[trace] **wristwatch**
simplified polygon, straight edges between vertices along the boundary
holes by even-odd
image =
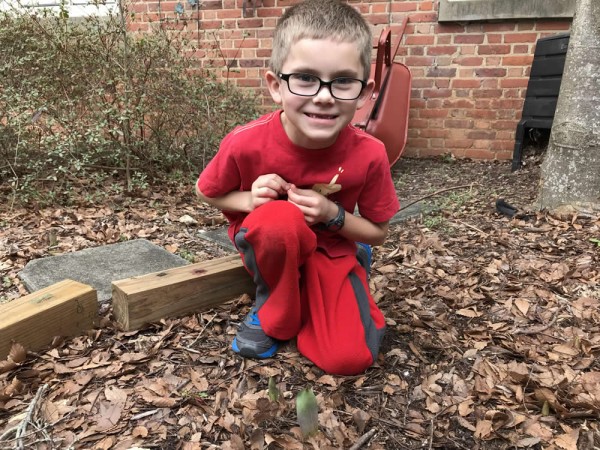
[[[332,219],[325,223],[325,228],[330,231],[338,231],[344,226],[345,220],[345,210],[339,202],[335,202],[338,208],[338,212],[336,216]]]

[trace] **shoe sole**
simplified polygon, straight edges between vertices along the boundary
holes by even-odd
[[[244,357],[249,358],[254,358],[263,359],[272,357],[277,351],[280,345],[275,344],[265,352],[258,354],[248,349],[244,348],[240,349],[237,343],[237,338],[234,338],[232,345],[232,350],[236,353]]]

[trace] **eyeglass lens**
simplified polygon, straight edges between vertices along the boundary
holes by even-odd
[[[335,78],[329,82],[324,82],[319,78],[313,75],[298,73],[293,73],[286,76],[289,89],[293,94],[304,96],[312,96],[317,94],[322,86],[325,85],[329,88],[333,97],[344,100],[352,100],[358,98],[363,88],[363,82],[357,79],[346,77]]]

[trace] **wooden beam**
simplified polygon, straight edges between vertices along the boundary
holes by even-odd
[[[256,289],[250,276],[242,264],[240,256],[235,255],[140,276],[112,282],[112,293],[113,311],[120,327],[125,330],[136,329],[144,325],[164,318],[180,316],[200,311],[225,302],[245,293],[252,294]]]
[[[13,342],[17,342],[24,346],[27,350],[36,351],[50,344],[55,336],[71,336],[76,335],[87,329],[93,328],[98,322],[98,306],[96,290],[89,286],[72,280],[65,280],[7,303],[0,305],[0,360],[5,359],[9,352]]]

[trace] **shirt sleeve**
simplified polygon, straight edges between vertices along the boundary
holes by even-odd
[[[365,184],[358,201],[358,207],[360,215],[375,223],[385,222],[391,219],[399,209],[400,205],[392,178],[389,163],[385,152],[382,156],[373,161],[369,169]]]
[[[228,134],[223,140],[217,153],[202,172],[199,177],[196,184],[198,190],[207,197],[212,198],[220,197],[230,192],[239,190],[241,186],[241,173],[236,154],[236,148],[232,134]]]

